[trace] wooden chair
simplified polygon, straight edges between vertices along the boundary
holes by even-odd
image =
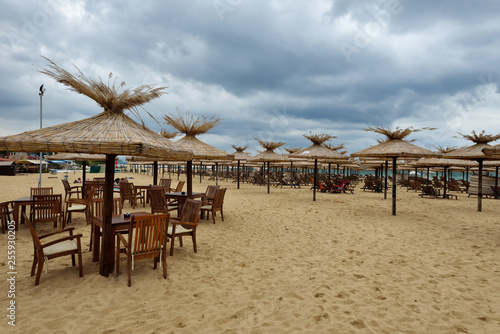
[[[103,216],[103,208],[104,198],[92,198],[90,205],[90,219],[91,227],[90,240],[89,251],[92,251],[93,237],[95,228],[99,228],[99,231],[101,235],[101,228],[96,226],[94,223],[94,217]],[[113,215],[122,213],[122,209],[121,198],[113,198]]]
[[[161,178],[159,184],[165,188],[166,192],[170,192],[171,190],[171,179]]]
[[[132,217],[128,230],[127,231],[129,236],[125,237],[122,232],[116,233],[117,242],[116,255],[116,276],[120,276],[120,271],[119,267],[120,261],[120,254],[123,253],[127,255],[128,279],[128,286],[131,287],[131,272],[134,268],[134,261],[150,257],[154,259],[154,269],[156,269],[158,260],[163,267],[163,279],[167,278],[166,248],[167,240],[167,230],[169,219],[168,213],[162,215],[154,215],[138,217]],[[119,246],[123,244],[123,249]]]
[[[422,187],[422,193],[418,195],[423,198],[424,196],[428,196],[436,198],[440,196],[440,190],[435,188],[432,186],[426,186]]]
[[[207,220],[208,220],[210,216],[210,211],[212,214],[213,223],[215,224],[215,213],[220,210],[222,221],[224,221],[223,214],[223,206],[225,193],[227,188],[221,188],[217,190],[213,203],[205,202],[201,208],[202,213],[207,211]]]
[[[144,191],[140,191],[135,188],[134,187],[133,183],[126,182],[122,182],[121,184],[120,182],[120,195],[122,203],[122,208],[123,210],[124,203],[127,199],[130,202],[134,209],[138,200],[142,201],[143,205],[144,208],[145,206],[145,193]]]
[[[205,190],[205,195],[203,199],[206,203],[207,202],[213,203],[217,191],[220,187],[216,185],[208,185],[206,191]]]
[[[177,209],[177,206],[168,206],[167,201],[165,197],[165,188],[162,186],[152,186],[152,188],[148,190],[148,195],[150,200],[151,208],[151,214],[157,213],[161,213],[166,214],[170,211]]]
[[[90,215],[90,211],[91,205],[90,205],[95,193],[96,188],[87,184],[83,198],[69,198],[66,202],[64,220],[64,224],[63,228],[71,222],[72,213],[77,212],[85,213],[87,224],[91,224]]]
[[[69,197],[70,199],[73,194],[76,194],[76,197],[78,198],[81,196],[79,196],[82,191],[82,186],[80,185],[75,186],[71,186],[67,180],[63,179],[60,181],[62,181],[65,191],[65,200],[66,202]]]
[[[179,181],[176,187],[173,192],[182,192],[183,187],[185,183],[185,181]]]
[[[5,231],[8,230],[8,224],[10,220],[10,217],[8,203],[10,202],[3,202],[5,203],[0,203],[0,219],[2,234],[5,234]]]
[[[57,223],[62,229],[63,223],[62,197],[61,193],[56,195],[33,195],[33,204],[31,208],[31,212],[32,222],[35,227],[40,223],[49,222],[53,222],[54,228],[57,227]]]
[[[12,201],[7,201],[5,202],[0,203],[0,208],[3,208],[0,215],[2,226],[2,233],[5,233],[5,229],[7,228],[9,220],[11,222],[11,218],[10,214],[14,212],[14,202]]]
[[[78,255],[79,275],[81,278],[83,275],[82,256],[81,247],[81,240],[82,234],[73,235],[73,227],[39,236],[30,220],[22,213],[25,221],[29,228],[33,239],[34,251],[34,255],[31,273],[31,276],[34,276],[36,267],[38,266],[35,282],[35,286],[38,286],[45,261],[46,263],[46,272],[48,272],[48,260],[58,257],[69,255],[72,257],[72,265],[75,266],[75,255]],[[42,244],[41,239],[48,237],[64,233],[69,232],[69,236],[64,236],[58,239],[48,241]]]
[[[196,229],[198,222],[202,204],[202,202],[191,199],[187,199],[184,204],[183,209],[179,218],[174,218],[171,220],[177,220],[172,222],[171,226],[168,227],[168,231],[167,233],[168,237],[172,239],[171,241],[170,256],[173,256],[175,238],[178,237],[179,238],[180,246],[183,247],[182,236],[189,236],[192,238],[194,250],[195,254],[197,252],[196,237]]]
[[[52,195],[53,193],[53,188],[51,187],[38,187],[36,188],[30,188],[30,196],[32,197],[35,195]]]

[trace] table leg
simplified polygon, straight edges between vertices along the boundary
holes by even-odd
[[[93,231],[92,250],[93,254],[92,261],[94,262],[98,262],[100,257],[100,239],[101,235],[100,231],[101,229],[98,225],[93,225]]]
[[[14,203],[14,206],[13,219],[15,223],[15,231],[18,231],[19,221],[19,203]]]

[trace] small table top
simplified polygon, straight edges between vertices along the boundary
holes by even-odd
[[[165,196],[168,197],[187,197],[187,192],[174,192],[170,193],[166,193]],[[192,197],[194,198],[198,197],[202,197],[206,194],[202,192],[192,192]]]
[[[149,212],[142,211],[140,212],[134,212],[130,213],[131,217],[124,217],[125,213],[113,215],[112,217],[112,221],[111,223],[113,227],[115,227],[123,225],[129,225],[132,217],[133,216],[139,217],[142,216],[153,215]],[[103,221],[103,217],[101,216],[96,216],[93,221],[97,226],[102,227]]]

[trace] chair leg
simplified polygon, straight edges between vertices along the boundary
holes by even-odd
[[[171,240],[170,255],[171,256],[173,256],[174,248],[174,246],[175,234],[172,234]]]
[[[132,262],[131,257],[131,255],[130,254],[126,254],[128,255],[127,257],[128,273],[128,286],[131,287],[131,269],[132,265],[131,260]]]
[[[215,213],[212,208],[212,214],[213,224],[215,224]]]
[[[223,215],[223,211],[222,206],[220,210],[221,216],[222,221],[224,221]]]
[[[196,235],[196,230],[193,230],[192,238],[194,250],[195,253],[197,253]]]
[[[42,271],[43,269],[44,261],[43,257],[39,257],[38,260],[38,267],[35,282],[35,286],[39,285],[40,280]]]
[[[34,276],[35,274],[36,267],[38,260],[38,255],[36,250],[35,249],[34,255],[32,267],[31,274],[31,276]]]
[[[163,271],[163,275],[164,279],[167,279],[167,267],[166,254],[166,250],[167,249],[163,248],[162,253],[162,261]]]
[[[80,250],[80,249],[79,247],[78,255],[79,271],[79,277],[83,277],[83,269],[82,258],[82,254]]]
[[[76,265],[75,258],[75,254],[71,254],[72,262],[72,266],[75,266]]]

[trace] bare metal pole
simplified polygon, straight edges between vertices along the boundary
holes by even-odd
[[[42,98],[44,94],[45,90],[43,84],[40,87],[39,95],[40,97],[40,129],[42,129]],[[40,159],[39,176],[38,187],[41,187],[42,185],[42,166],[43,156],[43,152],[40,152]]]

